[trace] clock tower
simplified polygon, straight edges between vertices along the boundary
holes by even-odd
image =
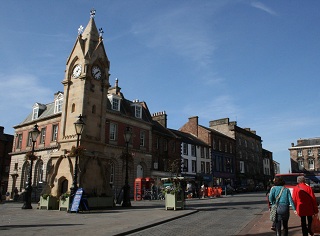
[[[86,125],[81,136],[80,145],[85,147],[88,151],[91,150],[102,153],[104,152],[105,134],[105,129],[107,92],[109,87],[109,74],[110,64],[104,46],[102,37],[103,32],[101,27],[98,32],[95,22],[95,10],[91,10],[90,19],[84,30],[81,25],[78,30],[78,36],[70,55],[67,60],[64,80],[61,82],[64,86],[64,102],[61,120],[60,135],[60,140],[61,150],[70,150],[72,146],[75,146],[77,137],[74,125],[79,115],[81,114]]]

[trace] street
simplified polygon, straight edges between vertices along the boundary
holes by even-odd
[[[130,235],[161,235],[194,235],[198,234],[205,235],[236,235],[250,222],[258,215],[267,208],[265,192],[257,193],[239,194],[231,196],[224,196],[220,198],[206,199],[196,199],[186,200],[186,210],[164,210],[164,200],[144,201],[132,201],[132,208],[123,208],[119,206],[109,209],[70,214],[70,213],[53,210],[37,210],[35,203],[32,210],[21,210],[22,203],[6,203],[0,205],[1,214],[0,231],[0,235],[56,235],[69,234],[86,235],[90,234],[99,235]]]
[[[223,197],[201,202],[192,200],[189,203],[190,207],[195,208],[199,211],[195,213],[182,218],[177,219],[142,231],[131,234],[136,236],[151,235],[157,236],[164,235],[183,235],[237,235],[244,226],[254,219],[257,215],[261,214],[262,210],[267,208],[265,193],[251,193],[249,194],[243,194],[235,195],[232,197]]]

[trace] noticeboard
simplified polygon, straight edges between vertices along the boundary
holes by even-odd
[[[73,200],[70,212],[78,212],[80,204],[80,202],[82,198],[83,190],[82,188],[78,188],[74,197]]]

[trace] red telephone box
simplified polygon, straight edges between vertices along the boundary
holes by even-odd
[[[136,201],[140,201],[142,200],[143,192],[146,187],[145,184],[146,186],[146,179],[144,178],[137,178],[135,179],[134,188],[134,200]]]

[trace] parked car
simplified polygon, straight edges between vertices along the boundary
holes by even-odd
[[[227,187],[227,195],[232,194],[234,194],[236,192],[234,188],[229,185],[225,186],[221,186],[222,190],[222,195],[225,195],[225,191]]]
[[[248,192],[248,187],[244,185],[240,185],[242,186],[237,186],[235,189],[236,192],[239,193]]]
[[[313,190],[316,194],[317,193],[320,192],[320,184],[318,183],[311,183],[310,186]]]
[[[255,191],[265,191],[265,189],[263,185],[264,184],[257,184],[255,187]]]

